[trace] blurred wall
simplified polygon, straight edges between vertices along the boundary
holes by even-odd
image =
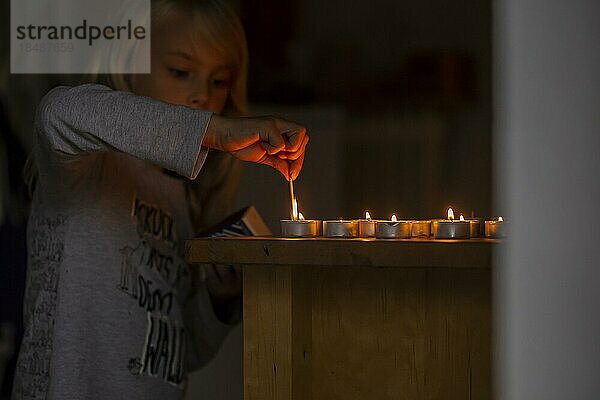
[[[507,208],[511,228],[499,266],[496,270],[498,355],[497,399],[600,399],[600,249],[600,226],[597,222],[600,202],[600,24],[600,2],[593,0],[499,0],[497,4],[496,36],[497,64],[496,87],[497,135],[499,191],[502,206]]]
[[[242,15],[247,29],[251,59],[250,98],[254,104],[286,104],[287,109],[296,108],[299,115],[306,107],[335,106],[342,112],[343,132],[320,131],[319,137],[339,135],[338,159],[341,166],[340,207],[327,217],[354,216],[369,208],[381,217],[394,210],[404,215],[418,217],[440,216],[450,203],[466,214],[490,215],[491,211],[491,2],[469,0],[416,2],[379,0],[360,2],[303,0],[299,1],[257,0],[242,3]],[[311,162],[323,170],[327,170],[329,149],[323,152],[310,143]],[[332,184],[322,179],[310,180],[303,178],[304,190],[312,191],[327,188]],[[272,186],[257,184],[255,191],[273,191]],[[274,208],[270,202],[263,208]]]

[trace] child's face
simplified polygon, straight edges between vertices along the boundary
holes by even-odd
[[[180,13],[172,13],[153,27],[152,40],[151,74],[143,75],[134,75],[131,81],[132,89],[135,94],[151,97],[169,103],[183,105],[198,109],[208,110],[218,114],[222,112],[230,92],[233,75],[233,70],[223,55],[210,46],[206,40],[198,35],[192,35],[191,19]],[[191,37],[197,38],[191,41]]]

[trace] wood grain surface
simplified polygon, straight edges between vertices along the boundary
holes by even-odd
[[[304,239],[247,237],[249,238],[198,238],[188,241],[186,251],[188,262],[194,263],[242,264],[355,266],[392,267],[428,267],[487,268],[491,266],[493,249],[500,241],[489,239],[455,240],[379,239],[342,239],[320,238]]]
[[[243,268],[244,290],[244,396],[245,400],[272,399],[490,399],[492,395],[491,366],[491,259],[497,241],[397,241],[310,239],[293,240],[269,238],[233,239],[196,239],[188,243],[188,261],[193,262],[213,262],[239,265]]]

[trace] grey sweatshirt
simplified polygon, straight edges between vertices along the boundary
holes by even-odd
[[[207,157],[207,150],[201,147],[202,139],[211,117],[210,113],[113,90],[101,85],[55,88],[44,97],[35,116],[34,154],[38,175],[28,227],[28,265],[24,312],[25,333],[19,355],[12,399],[178,399],[185,385],[187,371],[205,364],[217,350],[231,327],[216,319],[206,287],[191,288],[190,271],[183,257],[185,239],[192,237],[193,232],[184,180],[163,171],[167,169],[191,179],[196,177]]]

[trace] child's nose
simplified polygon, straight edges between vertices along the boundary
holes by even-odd
[[[194,86],[190,94],[190,105],[194,108],[206,108],[209,102],[210,96],[210,90],[209,85],[203,84],[202,83]]]

